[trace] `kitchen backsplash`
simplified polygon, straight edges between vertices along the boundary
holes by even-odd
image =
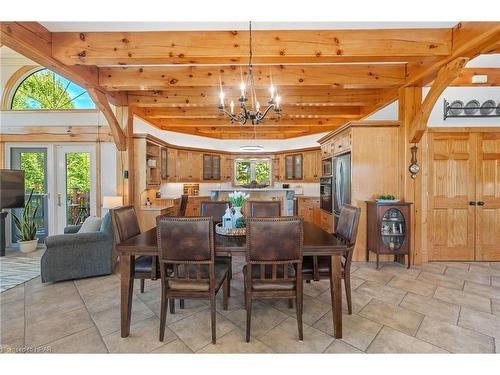
[[[319,183],[289,183],[290,188],[296,189],[296,194],[302,194],[312,196],[319,196]],[[161,193],[163,197],[177,197],[183,194],[183,187],[184,183],[163,183],[160,188]],[[232,183],[199,183],[199,196],[209,196],[212,189],[227,189],[232,187]],[[276,183],[272,186],[281,188],[283,183]]]

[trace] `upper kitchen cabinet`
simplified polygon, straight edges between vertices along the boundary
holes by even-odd
[[[222,181],[227,182],[233,182],[234,158],[229,155],[222,155],[221,158],[221,175],[220,177]]]
[[[213,154],[203,154],[203,180],[221,180],[221,156]]]
[[[318,182],[321,175],[321,155],[320,151],[308,151],[303,153],[303,182]]]
[[[203,162],[202,157],[202,153],[186,150],[177,150],[176,168],[177,182],[198,182],[202,180],[202,166]]]
[[[285,180],[303,180],[303,156],[302,152],[297,154],[285,155]]]

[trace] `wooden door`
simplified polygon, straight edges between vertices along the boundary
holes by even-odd
[[[310,152],[305,152],[303,156],[303,178],[304,182],[314,182],[315,180],[316,169],[315,164],[316,159],[315,157],[315,153],[313,150],[312,152],[308,151]]]
[[[190,152],[190,169],[189,180],[187,181],[193,182],[197,182],[202,181],[203,171],[203,154],[199,152]]]
[[[474,260],[475,206],[468,204],[475,201],[475,135],[468,133],[436,133],[430,135],[429,148],[429,184],[428,188],[429,222],[429,260]]]
[[[223,156],[221,161],[222,165],[222,174],[221,179],[227,182],[231,182],[232,181],[233,171],[234,159],[231,158],[227,156]]]
[[[500,261],[500,133],[482,133],[477,135],[477,139],[478,145],[477,149],[476,208],[476,261]]]
[[[168,148],[167,151],[167,181],[170,182],[176,182],[177,178],[176,173],[176,163],[177,151],[174,149]]]

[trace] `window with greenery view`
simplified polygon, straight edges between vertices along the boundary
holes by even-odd
[[[260,184],[270,184],[271,180],[271,165],[270,160],[266,159],[261,159],[257,160],[235,160],[235,185],[241,185],[250,184],[253,180]]]
[[[61,76],[47,69],[41,69],[31,74],[23,80],[14,93],[12,101],[11,108],[15,110],[25,110],[48,109],[60,110],[63,109],[94,109],[95,105],[88,94],[86,90]]]

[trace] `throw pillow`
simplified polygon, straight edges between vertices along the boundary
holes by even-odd
[[[78,233],[97,232],[100,230],[101,222],[102,219],[100,217],[90,216],[85,219],[85,220],[78,232]]]

